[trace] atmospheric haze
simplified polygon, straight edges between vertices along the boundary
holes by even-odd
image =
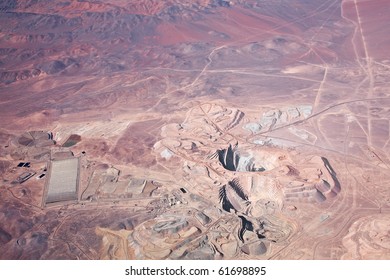
[[[390,2],[386,0],[309,0],[280,1],[170,0],[122,0],[2,0],[0,8],[0,259],[390,259],[390,140],[389,130],[390,108]]]

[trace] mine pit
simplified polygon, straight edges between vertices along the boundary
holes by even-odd
[[[227,149],[221,149],[216,152],[219,161],[225,169],[229,171],[246,172],[261,172],[268,171],[280,166],[282,161],[286,159],[286,157],[280,156],[277,154],[267,151],[266,148],[253,150],[249,149],[244,149],[238,148],[238,144],[234,146],[230,145]]]
[[[238,234],[239,239],[243,242],[244,242],[244,235],[246,231],[248,231],[253,232],[254,228],[252,222],[248,221],[244,216],[238,216],[241,220],[241,227]]]
[[[252,255],[257,256],[265,254],[267,252],[267,248],[263,241],[256,241],[255,242],[248,244],[243,245],[241,248],[242,252],[243,252],[248,255]]]
[[[231,212],[229,211],[233,210],[233,212],[241,211],[247,207],[249,203],[248,198],[248,197],[244,192],[238,180],[234,180],[229,182],[220,189],[219,193],[219,197],[222,207],[226,212]]]

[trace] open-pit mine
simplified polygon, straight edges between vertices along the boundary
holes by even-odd
[[[390,36],[390,2],[386,0],[310,0],[278,1],[206,0],[202,1],[176,0],[163,1],[79,0],[3,0],[0,6],[0,259],[208,259],[390,259]]]

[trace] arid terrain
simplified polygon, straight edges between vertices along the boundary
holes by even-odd
[[[0,8],[0,259],[385,259],[390,260],[390,36],[390,2],[386,0],[247,0],[166,0],[2,0]]]

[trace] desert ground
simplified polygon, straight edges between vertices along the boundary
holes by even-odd
[[[292,1],[156,0],[84,0],[6,0],[0,2],[0,259],[364,259],[390,259],[390,55],[390,2],[386,0],[296,0]]]

